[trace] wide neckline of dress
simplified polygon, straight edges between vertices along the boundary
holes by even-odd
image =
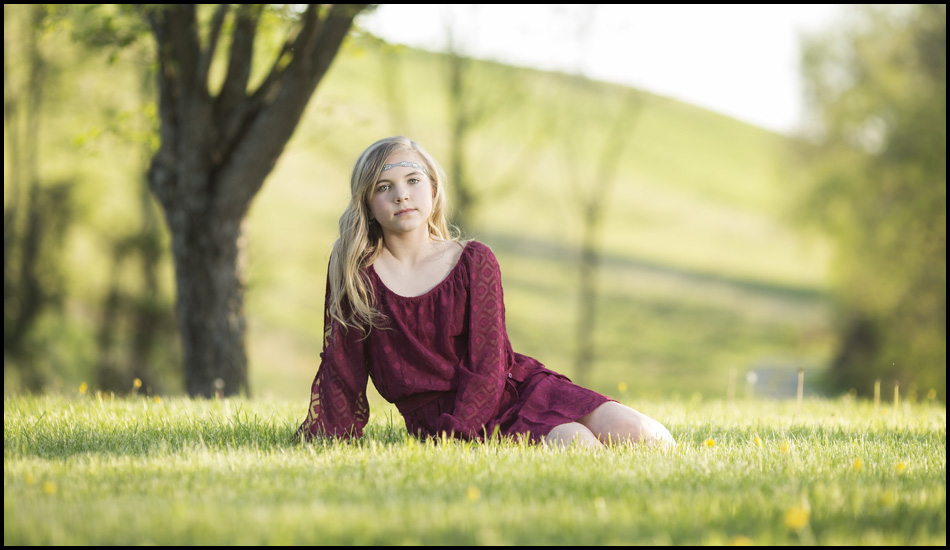
[[[463,258],[471,247],[469,245],[474,241],[468,241],[463,244],[463,249],[455,265],[449,271],[444,278],[424,293],[414,296],[408,296],[397,293],[390,289],[382,280],[376,271],[374,264],[368,266],[370,271],[383,290],[394,297],[404,300],[417,300],[425,298],[434,293],[443,286],[454,276],[462,263]]]

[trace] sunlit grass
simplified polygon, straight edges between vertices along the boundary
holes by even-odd
[[[673,451],[623,446],[599,452],[552,449],[508,443],[421,442],[407,436],[398,412],[377,404],[363,440],[294,445],[289,440],[306,407],[305,401],[118,398],[77,391],[75,397],[6,398],[4,405],[4,544],[691,544],[944,545],[946,537],[946,407],[919,403],[889,406],[846,400],[763,401],[757,400],[630,400],[632,406],[665,422],[679,443]]]

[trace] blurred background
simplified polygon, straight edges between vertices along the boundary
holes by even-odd
[[[498,256],[504,280],[508,330],[514,348],[598,391],[627,401],[642,396],[665,398],[794,397],[802,373],[807,395],[872,395],[877,384],[911,399],[945,400],[946,372],[946,17],[944,5],[819,5],[795,14],[780,6],[644,6],[512,5],[379,5],[361,11],[242,222],[246,376],[240,394],[307,400],[322,344],[326,268],[339,217],[349,200],[349,171],[360,152],[377,138],[404,133],[418,141],[439,159],[449,176],[452,219],[464,236],[488,243]],[[4,5],[4,392],[190,393],[183,372],[174,259],[165,208],[150,191],[148,169],[160,146],[155,42],[140,12],[115,5]],[[255,63],[269,68],[301,13],[282,4],[259,12]],[[228,63],[222,46],[210,71],[212,81]]]

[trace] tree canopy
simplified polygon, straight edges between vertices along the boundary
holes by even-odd
[[[875,5],[852,9],[842,28],[805,39],[802,66],[811,121],[813,183],[801,208],[806,218],[826,229],[837,243],[836,283],[839,302],[841,339],[831,374],[840,387],[870,394],[875,381],[946,396],[946,5]]]

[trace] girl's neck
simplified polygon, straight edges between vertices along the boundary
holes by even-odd
[[[426,230],[425,234],[418,232],[397,235],[391,234],[385,236],[383,242],[384,251],[397,263],[410,266],[425,262],[430,258],[438,243],[432,239]]]
[[[460,259],[464,247],[455,241],[436,240],[427,236],[420,240],[397,238],[384,240],[383,249],[372,266],[374,271],[386,288],[398,295],[406,297],[419,296],[434,288],[450,274]]]

